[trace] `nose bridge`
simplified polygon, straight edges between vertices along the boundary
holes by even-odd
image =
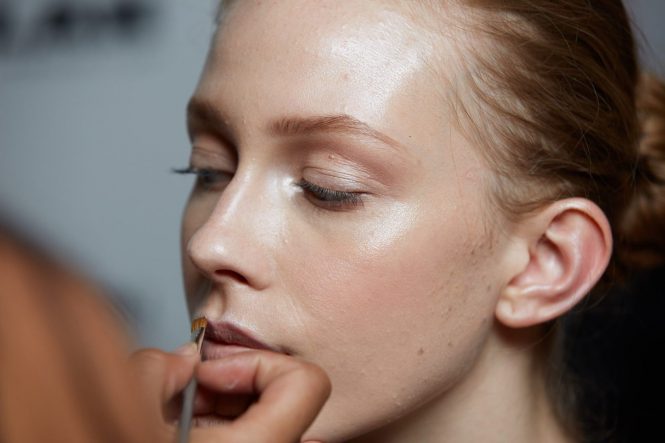
[[[219,197],[205,222],[197,229],[188,244],[188,254],[196,266],[213,280],[219,280],[231,278],[259,289],[266,287],[274,275],[274,262],[270,245],[270,223],[264,223],[270,210],[269,200],[265,198],[267,184],[256,171],[246,171],[240,174],[240,169]]]
[[[255,206],[253,200],[260,190],[260,184],[255,177],[257,175],[251,172],[242,172],[238,171],[225,189],[221,194],[210,216],[208,221],[221,226],[233,227],[234,223],[243,218],[243,214],[251,213],[251,207]]]

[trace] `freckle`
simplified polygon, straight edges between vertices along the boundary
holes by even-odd
[[[487,285],[486,290],[488,291],[486,292],[491,292],[492,287],[490,286],[492,285]]]
[[[424,350],[421,346],[421,348],[419,348],[417,353],[418,355],[422,355],[424,354]]]
[[[447,344],[447,346],[452,348],[453,346],[453,342],[451,341],[450,340]]]

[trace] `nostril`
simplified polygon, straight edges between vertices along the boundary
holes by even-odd
[[[230,270],[216,270],[214,274],[215,274],[216,277],[227,277],[235,280],[239,282],[244,284],[248,284],[248,280],[241,274],[237,272]]]

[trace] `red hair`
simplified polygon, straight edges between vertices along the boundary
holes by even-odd
[[[665,264],[665,85],[657,77],[640,72],[633,33],[627,12],[621,0],[458,0],[452,13],[463,12],[459,17],[471,39],[460,38],[461,79],[451,82],[453,87],[451,104],[463,133],[476,144],[494,171],[491,181],[493,200],[511,219],[557,200],[569,197],[584,197],[596,203],[606,215],[612,227],[615,246],[613,260],[604,277],[605,283]],[[580,386],[568,368],[564,348],[568,344],[564,327],[556,327],[545,343],[544,373],[555,410],[565,428],[576,437],[598,430],[579,419],[603,422],[603,417],[594,417],[579,404]],[[430,1],[429,6],[442,6],[451,3]]]
[[[609,279],[637,269],[654,267],[665,263],[665,85],[656,77],[639,72],[633,34],[626,10],[620,0],[557,0],[535,2],[527,0],[469,0],[460,2],[477,39],[464,42],[463,75],[452,104],[463,132],[478,145],[495,172],[492,183],[496,203],[507,215],[514,217],[565,197],[584,197],[596,203],[610,220],[616,247]]]

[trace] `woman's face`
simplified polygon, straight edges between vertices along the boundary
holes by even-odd
[[[237,326],[271,347],[318,364],[331,376],[333,395],[306,436],[328,440],[347,439],[394,421],[453,388],[471,368],[491,330],[496,296],[505,282],[501,263],[508,240],[488,227],[498,217],[489,204],[485,178],[491,174],[477,153],[455,129],[443,98],[446,83],[436,76],[433,60],[443,60],[439,75],[446,75],[446,53],[434,55],[436,37],[408,17],[408,12],[384,1],[237,2],[228,13],[215,40],[189,110],[189,127],[192,141],[191,166],[201,172],[183,215],[182,245],[189,312]]]

